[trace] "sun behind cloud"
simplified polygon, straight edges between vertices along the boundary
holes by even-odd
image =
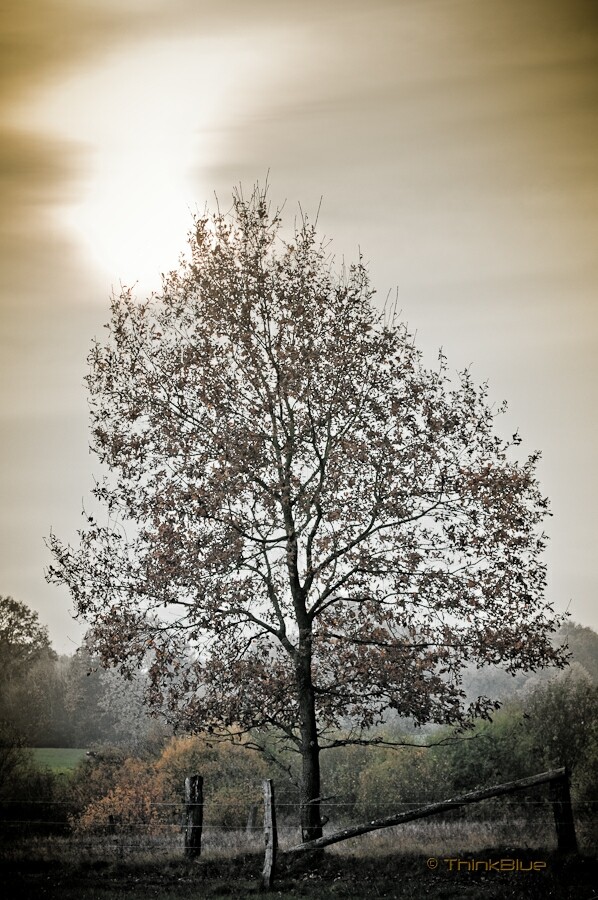
[[[105,57],[100,63],[49,87],[20,112],[28,126],[77,145],[87,160],[87,171],[80,183],[79,192],[54,205],[53,218],[58,228],[66,230],[108,284],[137,284],[140,291],[158,288],[161,274],[177,264],[196,205],[210,199],[208,186],[200,183],[201,173],[216,163],[229,123],[247,111],[250,95],[259,103],[267,76],[264,55],[259,52],[259,44],[242,37],[202,39],[195,37],[152,40]]]

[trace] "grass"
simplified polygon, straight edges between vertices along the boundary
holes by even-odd
[[[446,865],[430,871],[426,858],[418,855],[362,856],[335,856],[331,854],[295,859],[280,857],[271,896],[283,900],[300,897],[315,900],[334,898],[357,900],[364,898],[399,898],[409,900],[511,900],[518,897],[527,900],[584,900],[593,896],[593,888],[598,882],[598,864],[596,858],[563,859],[548,851],[521,851],[488,849],[483,852],[483,859],[515,858],[525,865],[539,859],[546,863],[544,871],[522,873],[450,871]],[[261,889],[262,853],[227,859],[203,859],[193,862],[177,859],[134,861],[97,861],[93,865],[53,860],[11,861],[3,867],[4,896],[48,900],[176,900],[204,898],[249,898],[263,896]]]
[[[69,773],[75,769],[80,761],[85,758],[86,753],[86,749],[68,748],[31,748],[34,761],[39,768],[48,769],[57,774]]]
[[[595,855],[564,857],[555,852],[553,829],[525,832],[526,824],[513,821],[493,833],[489,824],[446,821],[424,827],[423,823],[411,823],[411,828],[390,829],[332,847],[318,855],[291,856],[280,853],[271,897],[283,900],[300,897],[307,900],[385,898],[408,900],[549,900],[589,900],[598,894],[598,861]],[[262,834],[206,828],[201,859],[192,862],[183,857],[180,834],[162,838],[138,834],[41,838],[23,836],[0,851],[4,896],[48,900],[186,900],[260,897],[263,859]],[[516,860],[520,869],[529,869],[533,861],[546,864],[536,871],[485,870],[485,861]],[[281,851],[297,842],[296,830],[280,828]],[[460,867],[447,861],[452,858],[463,861]]]

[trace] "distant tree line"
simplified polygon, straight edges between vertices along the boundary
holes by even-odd
[[[141,669],[133,678],[125,678],[115,669],[103,669],[84,644],[71,655],[58,655],[53,649],[45,626],[41,624],[37,613],[10,597],[0,597],[0,726],[3,744],[11,742],[30,747],[80,747],[115,746],[135,753],[151,743],[161,743],[171,732],[163,722],[151,716],[144,704],[145,675]],[[537,688],[549,690],[548,685],[598,683],[598,635],[590,628],[568,622],[555,635],[555,644],[568,643],[572,666],[558,677],[553,670],[541,670],[536,673],[511,676],[498,667],[471,668],[463,681],[468,698],[491,693],[513,703],[513,697],[532,696]],[[403,732],[426,733],[394,715],[389,723]],[[558,701],[554,700],[554,718],[558,711]]]
[[[274,777],[282,816],[291,819],[299,803],[300,764],[296,754],[277,751],[275,736],[259,736],[266,753],[254,753],[250,736],[239,734],[237,741],[221,743],[207,730],[195,736],[176,736],[147,714],[142,701],[144,673],[129,681],[114,670],[103,671],[84,646],[71,656],[57,656],[36,613],[11,598],[0,598],[0,742],[0,802],[20,800],[24,806],[8,806],[14,818],[27,816],[27,803],[35,798],[37,820],[62,821],[64,829],[89,832],[140,823],[151,833],[172,827],[186,774],[201,771],[206,781],[206,820],[225,827],[244,826],[252,806],[260,802],[259,784],[264,777]],[[501,673],[471,671],[466,686],[472,696],[485,690],[487,678],[498,679],[504,701],[492,721],[480,720],[472,731],[459,735],[452,728],[416,729],[410,721],[396,719],[376,731],[380,746],[350,746],[323,757],[322,775],[327,799],[323,813],[335,822],[357,821],[465,791],[564,765],[570,768],[577,820],[587,841],[597,838],[593,799],[598,795],[598,636],[592,629],[568,623],[555,638],[568,641],[572,659],[567,670],[508,679]],[[83,747],[93,751],[69,778],[38,770],[26,748],[38,746]],[[508,802],[517,806],[517,815],[533,818],[535,806],[525,794]],[[384,741],[407,744],[401,750],[384,745]]]
[[[38,615],[24,604],[9,597],[0,597],[0,726],[3,743],[34,747],[73,747],[88,748],[98,745],[115,745],[135,751],[148,741],[163,735],[163,727],[148,714],[143,704],[143,671],[127,681],[116,670],[103,670],[84,645],[72,655],[59,655],[52,649],[46,628],[39,623]]]
[[[568,670],[510,697],[491,721],[481,720],[467,736],[446,727],[420,737],[396,724],[377,731],[377,736],[395,744],[404,741],[406,746],[346,746],[324,756],[322,776],[327,796],[322,808],[327,820],[339,825],[387,815],[469,791],[563,766],[569,769],[579,837],[583,845],[594,845],[598,834],[594,810],[598,787],[598,686],[577,662]],[[152,834],[166,833],[179,813],[184,776],[197,770],[205,777],[205,823],[225,827],[244,827],[252,808],[261,804],[260,783],[265,776],[276,780],[279,819],[295,825],[300,801],[300,765],[296,754],[282,753],[277,759],[252,752],[250,738],[240,733],[236,742],[219,742],[207,733],[168,738],[160,752],[116,759],[114,754],[100,752],[96,758],[86,760],[71,782],[69,826],[75,831],[100,833],[115,829],[124,833],[135,825]],[[525,822],[530,828],[551,829],[550,814],[542,800],[546,793],[536,789],[485,803],[466,812],[469,818]]]

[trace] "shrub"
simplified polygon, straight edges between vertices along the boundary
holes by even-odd
[[[378,754],[377,759],[360,773],[356,802],[356,811],[366,817],[387,815],[447,797],[450,789],[450,782],[447,777],[448,771],[446,760],[437,747],[406,747],[394,750],[388,749]]]
[[[143,828],[146,834],[156,834],[162,832],[169,823],[165,819],[159,782],[152,767],[138,759],[127,759],[121,769],[118,781],[104,796],[91,802],[73,824],[79,831],[103,832],[111,830],[120,831]]]
[[[182,800],[184,780],[187,776],[194,773],[202,774],[204,780],[204,820],[212,824],[231,827],[245,825],[252,805],[262,802],[261,780],[269,775],[263,757],[239,743],[213,741],[204,736],[174,737],[167,745],[156,765],[157,776],[162,786],[163,795],[173,801]]]

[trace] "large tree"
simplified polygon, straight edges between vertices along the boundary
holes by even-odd
[[[197,218],[187,259],[163,280],[161,293],[139,302],[128,289],[113,299],[108,336],[91,348],[88,382],[94,452],[109,470],[93,493],[107,509],[106,521],[90,516],[76,549],[49,538],[55,561],[49,577],[68,585],[78,612],[90,623],[93,645],[105,664],[131,669],[149,658],[150,698],[191,729],[241,730],[275,729],[302,756],[302,824],[306,839],[321,835],[319,751],[343,742],[363,742],[391,710],[416,721],[463,724],[494,707],[489,697],[466,706],[460,676],[466,663],[500,664],[512,672],[560,661],[548,638],[559,622],[543,600],[545,577],[541,524],[548,508],[535,479],[535,455],[520,464],[512,457],[512,445],[496,435],[487,393],[463,371],[452,384],[442,355],[435,370],[426,369],[408,331],[394,316],[376,311],[366,269],[361,260],[337,274],[327,248],[303,217],[288,241],[260,189],[247,200],[237,193],[230,212]]]

